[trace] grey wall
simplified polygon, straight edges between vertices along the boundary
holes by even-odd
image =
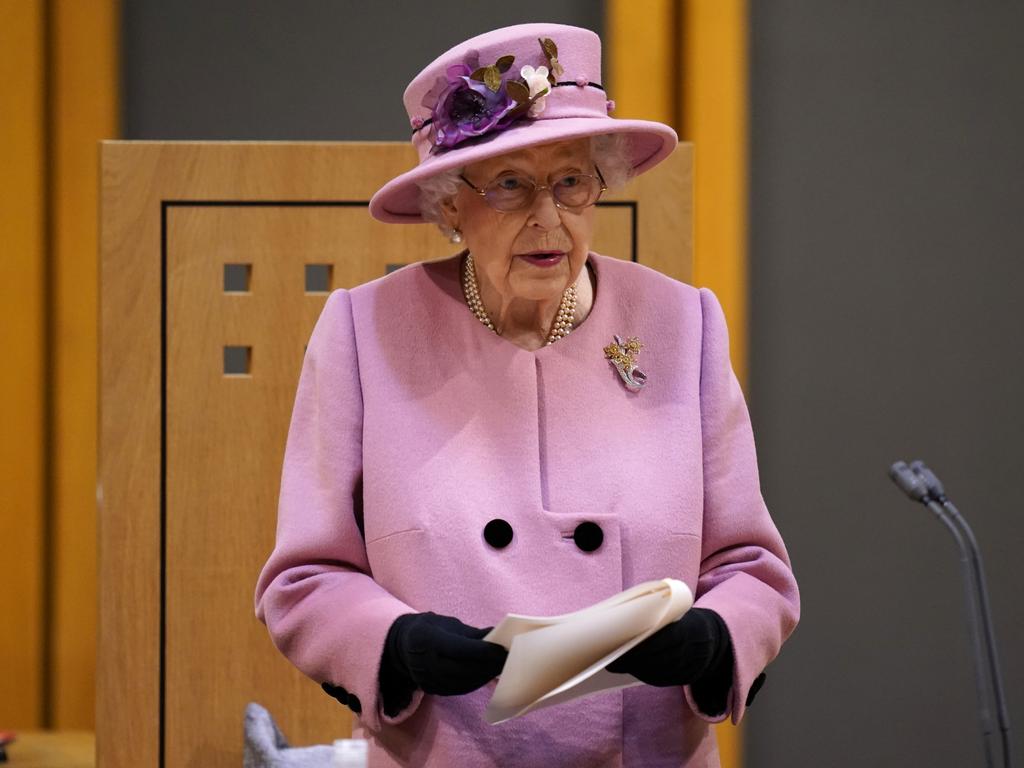
[[[765,496],[785,534],[802,588],[804,618],[750,713],[750,766],[983,766],[957,553],[951,536],[927,510],[904,499],[885,475],[890,461],[923,457],[941,476],[951,497],[972,522],[983,549],[1012,713],[1024,729],[1024,602],[1021,598],[1024,533],[1019,487],[1024,450],[1024,343],[1024,85],[1024,6],[1021,2],[775,0],[752,3],[752,227],[752,408]]]
[[[1015,486],[1022,458],[1024,359],[1024,193],[1023,5],[1019,2],[940,0],[764,0],[752,4],[752,381],[748,389],[766,498],[788,542],[805,600],[803,622],[775,664],[748,720],[750,766],[961,766],[981,764],[957,557],[948,533],[922,508],[902,499],[885,475],[891,460],[923,456],[941,474],[953,498],[973,522],[985,554],[1012,710],[1024,724],[1024,610],[1019,596],[1024,535]],[[409,131],[400,98],[408,79],[446,46],[499,25],[544,19],[602,29],[601,3],[591,0],[522,0],[516,3],[367,3],[125,0],[124,11],[124,135],[131,139],[406,139]]]
[[[603,31],[603,4],[592,0],[518,0],[514,2],[425,2],[314,0],[216,0],[124,0],[122,18],[123,136],[130,139],[407,140],[411,130],[400,98],[411,78],[446,48],[475,35],[501,26],[536,21],[567,23]]]

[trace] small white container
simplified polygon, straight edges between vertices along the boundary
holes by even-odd
[[[338,739],[333,742],[333,768],[367,768],[367,739]]]

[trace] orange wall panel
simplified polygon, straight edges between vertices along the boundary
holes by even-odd
[[[0,338],[8,374],[0,378],[0,578],[4,591],[4,610],[0,614],[0,727],[93,729],[95,713],[96,590],[97,280],[98,140],[117,137],[117,32],[119,9],[114,0],[0,0]]]
[[[44,609],[44,577],[42,559],[44,536],[45,329],[44,316],[45,235],[44,186],[45,152],[43,3],[39,2],[0,2],[0,346],[3,350],[5,374],[0,377],[0,565],[4,607],[0,614],[0,727],[25,729],[40,727],[43,715]]]
[[[113,0],[55,0],[52,4],[52,91],[51,95],[53,186],[51,193],[52,216],[53,366],[53,487],[54,557],[51,653],[53,726],[62,729],[94,728],[95,713],[95,671],[97,603],[96,494],[97,438],[98,195],[99,141],[118,137],[117,75],[118,6]]]

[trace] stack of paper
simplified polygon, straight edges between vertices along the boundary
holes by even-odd
[[[524,714],[532,710],[606,690],[643,684],[631,675],[611,673],[604,667],[658,630],[681,617],[692,606],[692,593],[685,583],[669,578],[642,583],[585,609],[560,616],[538,617],[509,614],[483,639],[503,646],[510,652],[486,711],[486,722],[496,724]]]

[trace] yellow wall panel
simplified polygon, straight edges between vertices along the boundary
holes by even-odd
[[[747,46],[746,3],[742,0],[690,0],[683,4],[682,27],[686,35],[680,53],[683,92],[681,134],[695,144],[695,224],[695,280],[716,290],[727,317],[731,334],[731,359],[741,382],[747,382],[747,333],[748,318],[747,227],[748,152],[747,145]]]
[[[117,4],[112,0],[0,0],[0,338],[8,374],[0,378],[0,578],[4,594],[4,610],[0,614],[0,726],[19,729],[95,727],[96,533],[97,228],[98,140],[117,137]]]
[[[656,120],[677,127],[680,91],[675,82],[678,59],[679,33],[677,0],[610,0],[606,5],[606,32],[604,39],[606,70],[603,75],[609,97],[617,103],[613,117]]]
[[[42,557],[44,534],[44,289],[45,226],[44,211],[44,59],[42,2],[0,0],[0,346],[3,350],[5,373],[0,379],[0,581],[3,591],[3,609],[0,613],[0,726],[23,729],[40,727],[43,713],[42,669],[44,650],[44,587]]]
[[[53,188],[51,196],[53,217],[54,427],[54,578],[52,663],[53,726],[61,729],[93,728],[95,715],[96,594],[97,332],[99,141],[118,137],[117,68],[118,7],[114,0],[54,0],[52,26],[52,136]]]

